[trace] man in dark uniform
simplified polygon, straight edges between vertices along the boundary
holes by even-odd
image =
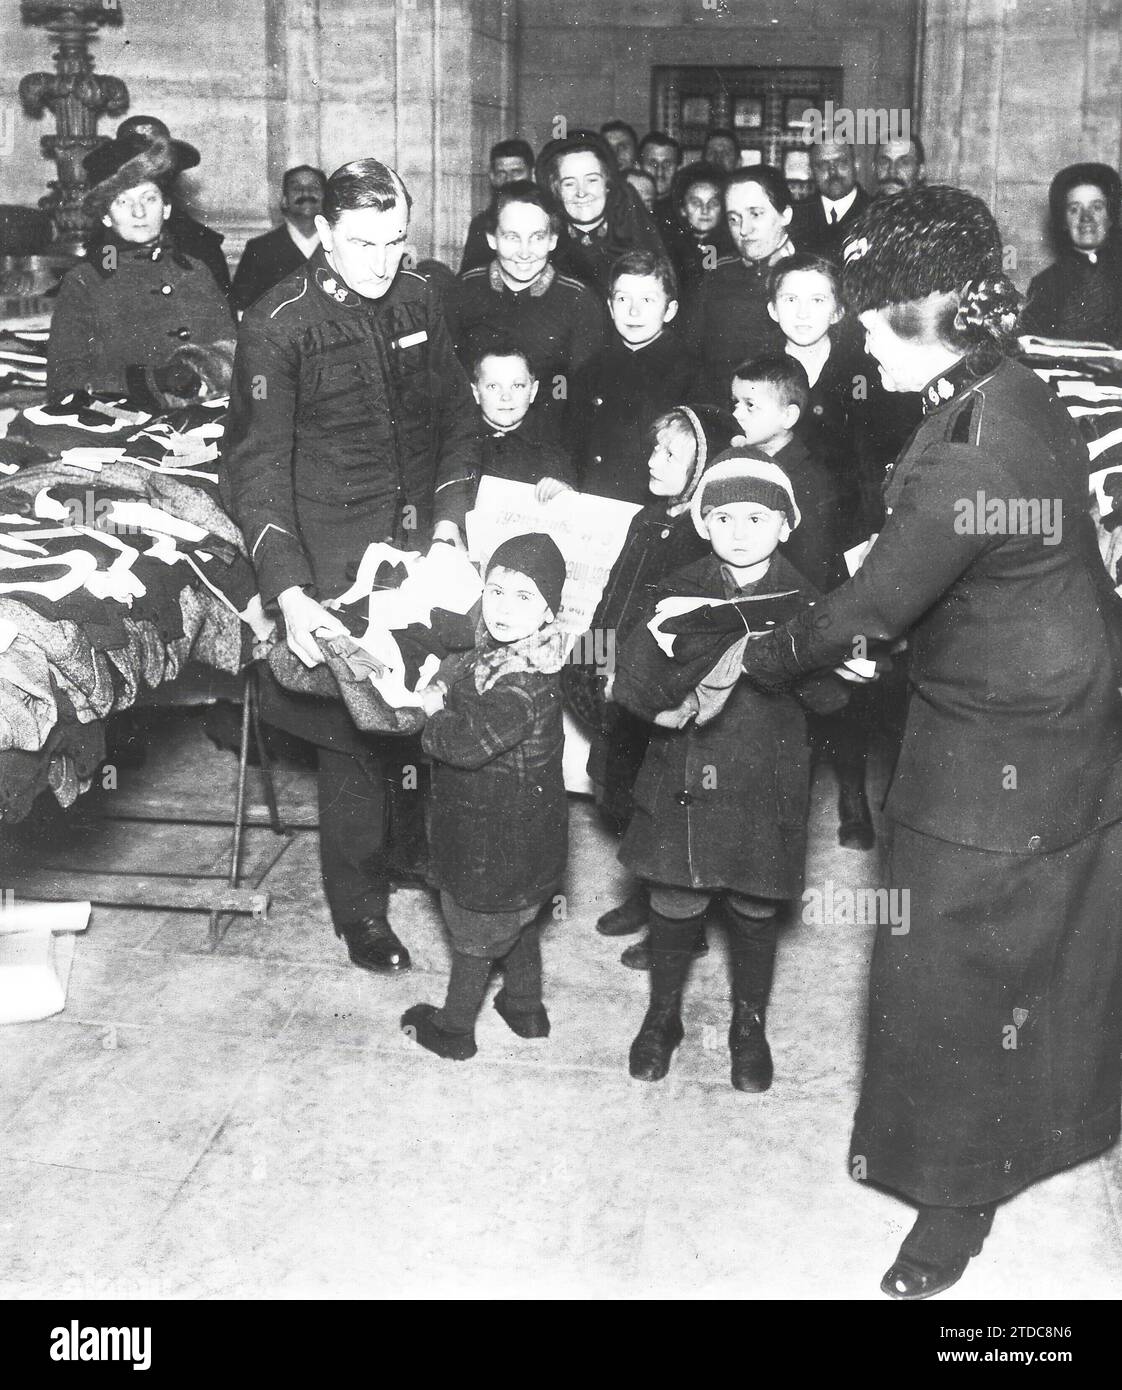
[[[280,206],[284,220],[280,226],[247,242],[234,277],[231,295],[235,308],[245,310],[265,292],[302,265],[318,249],[319,239],[315,224],[316,217],[321,214],[327,179],[323,170],[303,164],[288,170],[283,177]]]
[[[241,322],[225,451],[224,498],[246,536],[265,606],[281,611],[290,649],[310,668],[323,660],[315,635],[342,635],[344,626],[322,603],[345,591],[368,544],[383,540],[414,551],[430,543],[457,544],[477,473],[479,446],[476,410],[433,292],[424,277],[399,267],[405,251],[411,199],[396,173],[372,158],[347,164],[332,174],[317,224],[322,246],[308,262],[253,304]],[[339,702],[286,694],[265,674],[262,695],[266,718],[317,744],[322,872],[336,933],[345,939],[354,963],[389,973],[410,968],[409,954],[387,923],[389,784],[407,786],[420,754],[404,741],[360,735]]]

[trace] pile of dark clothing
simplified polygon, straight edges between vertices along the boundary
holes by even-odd
[[[189,659],[235,674],[245,661],[251,630],[239,615],[252,612],[257,588],[240,533],[217,502],[217,446],[225,413],[214,405],[195,407],[159,419],[122,407],[71,396],[60,405],[28,407],[11,419],[0,443],[0,818],[12,820],[25,814],[38,791],[49,785],[64,806],[74,801],[104,753],[101,722],[176,676]]]

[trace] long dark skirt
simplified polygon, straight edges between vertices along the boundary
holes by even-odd
[[[889,884],[909,893],[909,929],[880,924],[873,954],[864,1081],[851,1144],[851,1171],[927,1205],[969,1205],[995,1201],[1112,1145],[1119,1133],[1122,1031],[1122,828],[1119,822],[1061,851],[1022,857],[955,846],[896,825],[889,855]]]

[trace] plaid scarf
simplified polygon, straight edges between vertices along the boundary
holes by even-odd
[[[474,680],[477,693],[482,694],[493,686],[503,675],[527,672],[556,673],[563,667],[566,655],[566,636],[554,621],[524,639],[505,644],[494,642],[481,618],[476,628],[476,647],[474,659]]]

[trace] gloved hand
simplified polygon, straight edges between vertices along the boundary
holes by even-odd
[[[199,394],[203,386],[202,378],[186,363],[170,363],[152,370],[152,379],[155,386],[162,394],[180,397],[192,397]]]

